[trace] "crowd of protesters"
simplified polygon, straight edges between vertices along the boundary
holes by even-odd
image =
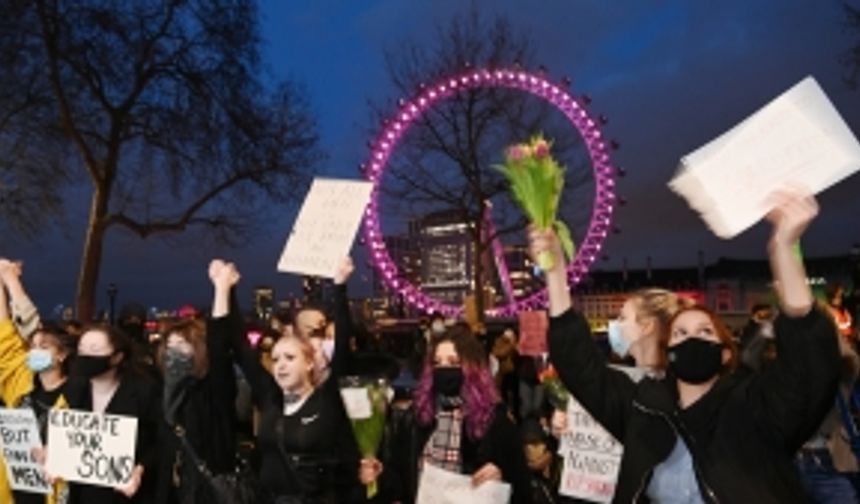
[[[544,273],[549,297],[548,356],[520,355],[517,331],[512,326],[496,334],[476,334],[469,325],[432,315],[414,336],[400,335],[392,347],[374,344],[351,320],[346,287],[354,266],[345,258],[332,281],[331,310],[309,305],[288,316],[276,316],[257,338],[251,338],[234,291],[241,279],[240,266],[215,258],[207,271],[213,299],[208,314],[160,321],[152,344],[144,330],[145,313],[123,313],[117,326],[100,323],[58,323],[42,320],[24,288],[22,263],[0,258],[0,398],[6,408],[32,408],[45,446],[49,410],[63,408],[137,418],[135,464],[127,480],[113,488],[75,482],[45,473],[52,486],[49,496],[14,490],[0,467],[0,503],[151,503],[184,504],[229,502],[288,503],[415,502],[427,465],[468,476],[475,487],[494,481],[510,484],[512,503],[583,502],[558,493],[564,461],[558,452],[559,439],[571,428],[566,411],[552,407],[538,377],[551,364],[576,401],[624,446],[613,502],[857,502],[858,443],[856,382],[860,371],[856,329],[845,287],[832,287],[822,302],[815,301],[793,246],[817,213],[816,201],[804,195],[784,194],[769,217],[773,228],[768,247],[778,306],[755,306],[748,324],[736,337],[713,311],[666,290],[650,288],[632,292],[607,330],[608,351],[596,341],[584,316],[573,308],[563,261]],[[392,387],[383,441],[375,457],[360,453],[340,390],[340,380],[350,375],[382,376]],[[532,253],[563,254],[553,231],[532,230],[528,236]],[[32,453],[44,466],[47,449]]]

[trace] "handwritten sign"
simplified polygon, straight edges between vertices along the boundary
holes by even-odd
[[[813,77],[808,77],[721,136],[683,158],[678,173],[669,184],[670,188],[686,199],[690,206],[699,213],[711,229],[721,238],[731,238],[756,223],[773,208],[768,198],[774,191],[788,187],[802,187],[817,194],[860,169],[860,143]]]
[[[614,495],[623,449],[621,444],[586,412],[580,403],[571,398],[568,404],[568,430],[563,434],[559,447],[559,453],[565,458],[560,487],[560,494],[571,497],[602,503],[610,503]]]
[[[53,490],[44,477],[42,469],[33,456],[33,449],[42,447],[37,421],[33,410],[29,408],[15,409],[0,408],[0,438],[9,481],[13,490],[23,491],[42,494],[49,494]]]
[[[456,473],[442,469],[428,463],[423,466],[420,479],[416,504],[459,504],[463,503],[478,504],[504,504],[509,502],[513,490],[509,484],[496,481],[487,481],[476,487],[472,486],[471,476]]]
[[[369,182],[316,178],[313,182],[288,239],[278,265],[278,271],[326,277],[333,277],[343,258],[348,255],[353,242],[365,208],[370,198],[373,185]]]
[[[547,345],[547,334],[549,323],[546,311],[522,311],[518,313],[520,336],[518,352],[522,355],[535,356],[540,356],[544,355],[548,352]]]
[[[49,473],[61,477],[66,480],[101,486],[114,487],[122,486],[128,482],[135,466],[135,449],[137,433],[137,418],[65,409],[52,409],[49,414],[47,454],[47,469]]]

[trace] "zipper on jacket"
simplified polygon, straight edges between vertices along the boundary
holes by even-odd
[[[651,409],[644,406],[634,400],[632,406],[647,414],[656,415],[662,417],[670,426],[680,441],[686,443],[686,438],[678,429],[672,420],[668,415],[660,411]],[[697,482],[703,486],[708,498],[714,503],[717,504],[720,502],[715,493],[708,484],[698,466],[696,458],[690,450],[691,459],[695,476],[697,477]],[[642,491],[644,486],[644,477],[642,484],[637,492],[634,496],[633,502],[635,503]],[[678,424],[680,428],[684,428],[682,423],[679,420]],[[694,440],[690,437],[691,442]],[[685,428],[685,433],[688,435]]]

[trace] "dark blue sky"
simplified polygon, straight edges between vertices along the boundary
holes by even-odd
[[[489,17],[504,13],[517,29],[530,33],[539,60],[554,77],[570,76],[574,93],[593,96],[592,110],[610,117],[607,133],[623,145],[615,160],[628,171],[618,190],[630,202],[615,215],[623,233],[610,237],[604,249],[612,258],[599,267],[617,267],[625,256],[631,267],[643,267],[649,254],[655,267],[693,264],[700,248],[710,262],[721,256],[763,257],[766,228],[761,225],[728,242],[717,239],[667,186],[681,156],[724,131],[805,76],[815,76],[856,133],[860,131],[860,91],[850,91],[841,79],[845,71],[837,59],[859,39],[846,28],[840,1],[812,0],[693,2],[680,0],[655,2],[546,0],[531,4],[509,0],[483,0],[474,4]],[[319,169],[323,175],[353,177],[366,152],[369,102],[395,98],[387,79],[383,51],[406,41],[432,45],[436,26],[468,6],[460,0],[410,1],[265,0],[260,4],[265,67],[272,79],[293,79],[305,86],[319,121],[322,143],[330,157]],[[296,209],[274,209],[265,233],[243,250],[201,246],[187,238],[142,241],[119,229],[110,231],[98,293],[103,304],[106,285],[113,281],[119,286],[119,302],[138,300],[150,305],[174,306],[182,302],[208,303],[205,267],[211,256],[224,255],[241,263],[247,287],[262,283],[275,285],[280,297],[298,284],[274,268]],[[2,244],[2,254],[26,260],[25,280],[42,308],[72,302],[87,209],[85,188],[70,190],[66,222],[30,243],[13,240]],[[860,238],[860,178],[856,175],[821,195],[822,214],[803,242],[807,255],[843,254]],[[367,280],[359,273],[352,292],[366,292]]]

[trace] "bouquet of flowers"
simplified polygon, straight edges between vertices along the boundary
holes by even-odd
[[[572,258],[575,250],[569,229],[564,223],[556,218],[560,198],[564,184],[564,169],[550,155],[550,144],[539,134],[528,143],[513,145],[506,150],[504,164],[496,167],[507,179],[510,184],[514,200],[519,204],[533,225],[540,230],[555,229],[563,249],[568,258]],[[545,251],[540,254],[537,259],[538,266],[545,271],[554,268],[555,260],[551,252]]]
[[[561,381],[556,371],[552,365],[548,365],[544,370],[539,373],[539,380],[543,387],[549,401],[553,408],[563,411],[567,411],[567,406],[570,396],[569,392]]]
[[[342,399],[353,430],[360,454],[364,458],[371,458],[376,457],[384,432],[387,407],[390,389],[386,380],[382,379],[370,379],[353,376],[340,379],[340,390]],[[371,498],[375,496],[378,491],[377,482],[368,484],[366,497]]]

